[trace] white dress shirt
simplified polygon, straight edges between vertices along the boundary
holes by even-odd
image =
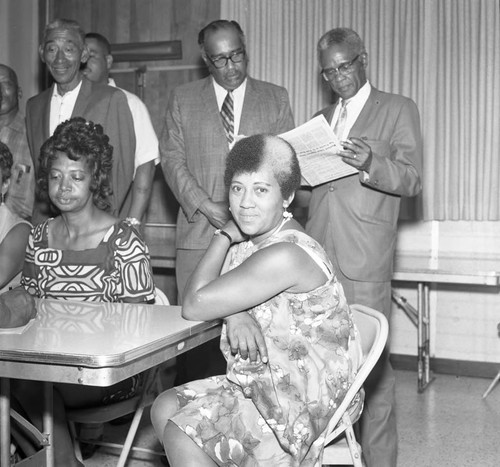
[[[136,95],[122,88],[117,87],[115,82],[112,78],[108,78],[108,84],[119,89],[125,94],[129,108],[132,114],[136,139],[136,147],[134,165],[134,178],[137,167],[153,160],[156,166],[160,162],[159,149],[159,142],[151,120],[150,114],[144,102]]]
[[[247,79],[245,78],[241,85],[236,89],[232,91],[233,95],[233,103],[234,125],[234,140],[233,145],[238,140],[237,136],[239,133],[239,129],[241,118],[244,99],[246,89]],[[217,83],[214,79],[212,79],[216,95],[218,107],[220,112],[224,101],[227,95],[228,91]]]
[[[63,95],[59,94],[57,84],[55,84],[50,104],[49,136],[52,136],[55,130],[59,124],[71,118],[82,83],[81,81],[73,90],[67,92]]]
[[[342,136],[340,139],[343,140],[347,139],[350,131],[357,119],[367,101],[371,91],[371,86],[368,80],[352,98],[347,100],[346,109],[347,113],[347,117]],[[337,121],[338,120],[342,105],[342,99],[336,107],[331,124],[332,128],[334,128]]]

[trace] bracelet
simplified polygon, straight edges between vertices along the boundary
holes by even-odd
[[[141,225],[141,221],[138,219],[134,217],[127,217],[125,220],[127,223],[133,226],[137,226]]]
[[[226,237],[229,241],[231,245],[233,242],[232,237],[225,231],[221,229],[218,229],[214,232],[214,236],[218,236],[222,235]]]

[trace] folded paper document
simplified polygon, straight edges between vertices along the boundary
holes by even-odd
[[[300,166],[303,180],[303,185],[314,186],[318,185],[359,172],[357,169],[345,163],[337,153],[343,148],[338,138],[335,134],[323,115],[319,115],[300,126],[292,130],[282,134],[280,136],[291,144],[296,151]]]

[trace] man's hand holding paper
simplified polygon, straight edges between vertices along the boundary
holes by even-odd
[[[371,148],[362,138],[353,137],[342,142],[342,148],[337,155],[341,156],[343,161],[356,169],[368,173],[370,168],[372,157],[372,153]]]
[[[356,173],[359,169],[343,161],[342,156],[343,149],[342,145],[323,115],[319,115],[300,126],[290,131],[280,135],[284,139],[290,143],[295,149],[300,164],[304,185],[314,186],[349,175]]]

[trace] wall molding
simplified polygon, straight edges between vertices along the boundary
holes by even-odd
[[[476,361],[455,360],[440,358],[430,358],[430,364],[431,372],[437,374],[447,374],[461,376],[487,378],[491,379],[495,377],[500,369],[500,363]],[[414,371],[417,375],[417,357],[408,355],[396,354],[391,354],[390,360],[395,370]]]

